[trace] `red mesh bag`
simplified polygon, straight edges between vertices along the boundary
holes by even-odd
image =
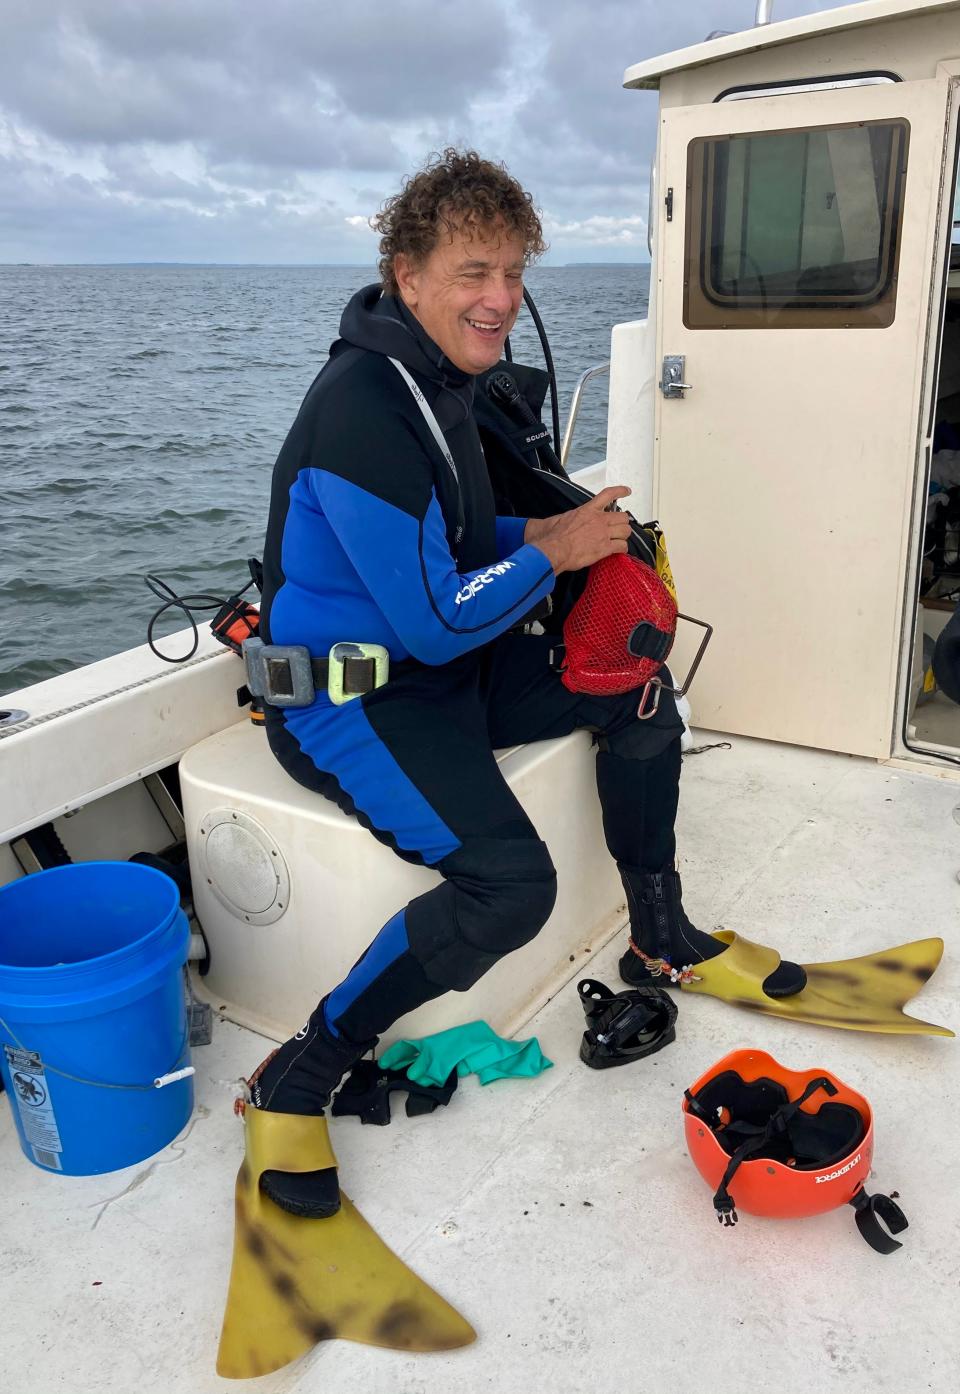
[[[654,569],[625,552],[604,558],[590,567],[585,589],[569,613],[562,629],[566,653],[562,681],[570,691],[601,696],[621,694],[651,682],[666,660],[673,645],[678,615],[676,602]]]

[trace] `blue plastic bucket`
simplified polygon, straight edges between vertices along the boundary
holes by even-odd
[[[64,866],[25,877],[0,888],[0,1066],[25,1156],[41,1168],[71,1175],[101,1174],[140,1162],[166,1146],[185,1126],[193,1110],[192,1077],[157,1088],[154,1080],[189,1065],[188,1023],[181,971],[188,954],[189,930],[174,881],[153,868],[125,862],[93,862]]]

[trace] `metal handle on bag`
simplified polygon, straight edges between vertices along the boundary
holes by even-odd
[[[713,626],[708,623],[678,612],[677,619],[686,621],[704,629],[705,633],[694,657],[685,679],[681,686],[667,688],[676,697],[686,696],[703,658],[707,646],[713,634]],[[637,711],[637,717],[641,720],[651,719],[658,709],[661,689],[667,686],[660,678],[654,677],[644,686]],[[649,710],[645,710],[652,689],[653,701]]]

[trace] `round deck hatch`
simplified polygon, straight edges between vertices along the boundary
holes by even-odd
[[[289,896],[289,872],[279,848],[261,824],[248,814],[227,808],[210,811],[200,824],[201,869],[207,883],[217,898],[231,913],[249,923],[261,925],[272,923],[285,914]]]

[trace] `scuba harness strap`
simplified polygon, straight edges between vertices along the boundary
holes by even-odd
[[[437,419],[425,396],[413,377],[400,361],[391,357],[389,361],[404,380],[416,402],[431,433],[453,477],[456,489],[457,507],[457,521],[454,536],[454,545],[458,546],[463,537],[465,526],[465,514],[458,470],[452,453]]]

